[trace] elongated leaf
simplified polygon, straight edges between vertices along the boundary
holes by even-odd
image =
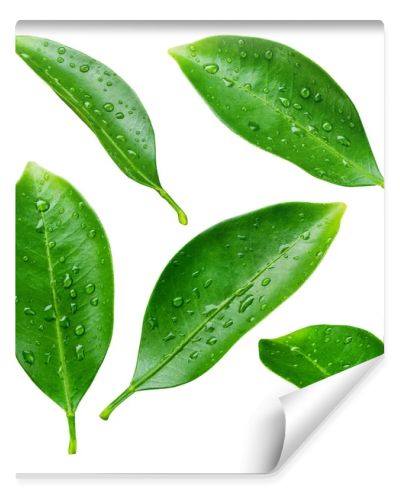
[[[119,168],[130,178],[157,191],[175,209],[182,224],[187,224],[186,215],[161,186],[157,172],[155,142],[153,128],[147,113],[137,95],[127,83],[104,64],[83,53],[54,41],[30,36],[16,36],[16,52],[91,129]]]
[[[180,250],[171,260],[162,273],[153,291],[145,313],[136,369],[129,387],[101,415],[105,420],[117,405],[135,391],[171,387],[186,383],[200,376],[214,365],[232,346],[239,338],[265,317],[300,287],[317,266],[336,235],[345,206],[341,204],[287,203],[268,207],[225,221],[201,233]]]
[[[384,343],[371,333],[365,330],[351,326],[343,325],[325,325],[310,326],[275,339],[264,339],[259,341],[259,355],[262,362],[265,366],[278,375],[299,387],[304,387],[383,354],[384,350]]]
[[[294,163],[315,177],[337,184],[346,186],[383,185],[383,179],[377,166],[357,110],[347,95],[323,69],[305,56],[289,47],[273,41],[256,38],[232,36],[214,36],[169,51],[192,84],[220,119],[232,130],[245,139],[263,149]]]
[[[75,413],[80,401],[93,381],[106,353],[112,336],[113,318],[113,274],[110,250],[106,235],[97,216],[82,197],[70,184],[33,163],[29,163],[17,184],[16,197],[16,356],[22,367],[37,386],[66,412],[70,430],[70,453],[76,452]]]

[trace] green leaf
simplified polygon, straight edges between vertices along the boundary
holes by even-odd
[[[83,53],[54,41],[30,36],[16,36],[16,52],[92,130],[109,155],[125,175],[139,183],[154,189],[175,209],[182,224],[187,224],[187,216],[161,186],[157,173],[154,131],[147,113],[138,97],[131,87],[111,69],[102,63]]]
[[[239,135],[253,144],[263,149],[294,163],[315,177],[337,184],[346,186],[383,185],[383,179],[377,166],[357,110],[350,99],[332,78],[318,65],[300,53],[289,47],[273,41],[258,38],[231,36],[214,36],[186,45],[174,48],[169,51],[189,80],[222,122]]]
[[[152,293],[145,313],[136,369],[130,385],[101,415],[105,420],[123,400],[136,391],[172,387],[192,381],[211,368],[232,346],[242,336],[297,290],[306,280],[318,265],[336,235],[345,207],[342,203],[323,204],[301,203],[293,202],[268,207],[223,222],[201,233],[181,249],[171,260],[162,273]]]
[[[269,369],[283,378],[299,387],[304,387],[383,354],[384,350],[384,343],[371,333],[365,330],[351,326],[343,325],[325,325],[310,326],[275,339],[264,339],[259,341],[259,355],[262,362]]]
[[[16,355],[19,362],[28,375],[37,386],[66,412],[70,431],[69,453],[76,453],[75,412],[79,403],[91,384],[105,356],[112,336],[113,320],[113,273],[110,249],[105,232],[97,216],[84,199],[69,183],[33,163],[29,163],[17,184],[16,195]]]

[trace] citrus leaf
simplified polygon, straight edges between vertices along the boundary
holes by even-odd
[[[261,148],[294,163],[312,175],[329,182],[345,186],[383,185],[383,180],[376,163],[359,115],[352,101],[333,79],[318,65],[294,49],[276,42],[259,38],[232,36],[213,36],[188,45],[172,48],[169,52],[179,65],[182,71],[222,122],[243,138]]]
[[[182,224],[187,224],[186,215],[162,187],[159,180],[157,170],[154,132],[148,114],[133,89],[111,69],[102,63],[83,53],[54,41],[30,36],[16,36],[16,52],[92,130],[109,155],[125,175],[139,183],[154,189],[175,209]]]
[[[356,327],[344,325],[325,325],[310,326],[275,339],[264,339],[259,341],[259,355],[262,362],[269,369],[283,378],[299,387],[304,387],[383,354],[384,350],[384,343],[370,332]]]
[[[75,413],[79,403],[91,384],[105,356],[112,336],[113,320],[113,275],[111,255],[106,235],[100,221],[81,195],[67,182],[33,163],[29,163],[17,184],[16,194],[16,356],[21,366],[36,385],[66,412],[70,431],[69,453],[76,453]]]
[[[181,249],[171,260],[162,273],[152,293],[145,313],[136,369],[129,387],[100,415],[105,419],[125,399],[136,391],[172,387],[192,381],[208,370],[223,357],[236,341],[289,297],[302,285],[318,265],[336,235],[345,207],[342,203],[320,204],[294,202],[271,206],[220,223],[201,233]]]

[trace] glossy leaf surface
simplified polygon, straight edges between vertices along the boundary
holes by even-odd
[[[318,65],[294,49],[273,41],[257,38],[233,36],[214,36],[186,45],[174,48],[169,51],[189,80],[222,122],[239,135],[256,146],[292,162],[314,176],[329,182],[346,186],[383,185],[383,179],[377,166],[359,115],[352,101],[331,77]]]
[[[74,453],[76,448],[75,427],[75,412],[80,401],[93,381],[106,353],[112,336],[113,318],[113,274],[110,250],[105,232],[97,216],[79,193],[67,182],[33,163],[29,163],[17,184],[16,201],[16,355],[19,362],[28,375],[37,386],[66,412],[71,432],[70,453]]]
[[[111,69],[102,63],[83,53],[54,41],[30,36],[16,36],[16,52],[93,131],[112,159],[127,176],[139,183],[154,189],[173,206],[177,212],[181,223],[187,224],[186,216],[161,186],[157,171],[155,141],[153,129],[148,114],[133,89]]]
[[[286,380],[300,387],[304,387],[383,354],[384,350],[384,343],[370,332],[356,327],[344,325],[314,325],[296,331],[290,334],[274,339],[259,340],[259,355],[262,362],[265,366]]]
[[[208,370],[223,357],[236,341],[290,296],[304,283],[320,262],[336,234],[345,208],[342,203],[324,204],[300,203],[294,202],[267,207],[223,222],[201,233],[180,250],[171,260],[162,273],[154,289],[145,312],[140,345],[135,373],[128,389],[100,415],[105,419],[119,403],[135,391],[171,387],[192,381]]]

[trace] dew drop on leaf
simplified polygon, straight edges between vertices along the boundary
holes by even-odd
[[[219,68],[220,67],[216,64],[207,64],[203,66],[205,70],[206,71],[211,74],[214,74],[218,72]]]
[[[35,203],[36,209],[40,212],[46,212],[49,208],[50,207],[49,202],[43,199],[37,199]]]
[[[30,365],[33,365],[35,361],[35,357],[32,351],[28,351],[24,350],[23,352],[22,350],[22,355],[25,362]]]
[[[178,308],[182,306],[184,301],[183,302],[183,298],[180,296],[176,297],[175,297],[172,302],[173,306]]]
[[[76,334],[74,335],[80,336],[84,335],[85,331],[85,329],[84,325],[80,324],[78,324],[75,328],[74,333]]]

